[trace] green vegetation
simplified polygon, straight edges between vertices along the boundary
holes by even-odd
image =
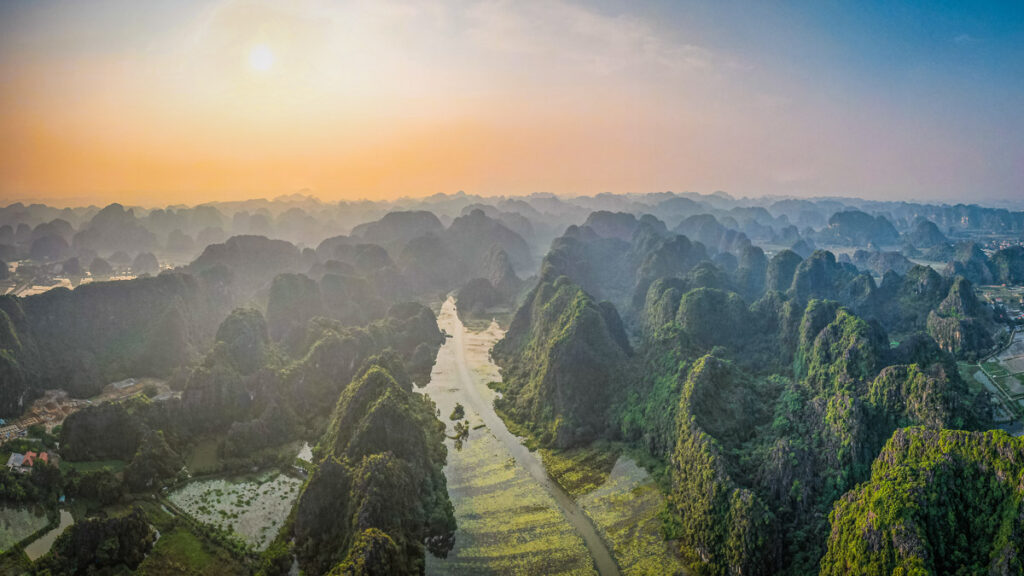
[[[565,520],[551,497],[532,478],[526,470],[517,465],[494,436],[485,431],[472,437],[461,450],[450,452],[451,468],[459,472],[448,479],[448,490],[454,505],[459,528],[452,553],[444,561],[427,557],[427,573],[471,576],[488,573],[553,574],[594,574],[590,559],[582,540]]]
[[[741,282],[708,263],[643,285],[645,299],[624,322],[640,330],[639,352],[633,356],[615,315],[606,313],[574,280],[589,284],[606,262],[587,259],[601,250],[604,240],[576,240],[585,234],[570,231],[548,256],[544,273],[493,354],[503,371],[501,414],[543,447],[566,447],[594,438],[623,438],[670,462],[665,531],[699,574],[813,574],[825,549],[826,516],[835,501],[869,475],[872,462],[894,429],[910,425],[974,429],[990,425],[988,397],[965,384],[947,352],[966,355],[990,345],[973,337],[987,329],[988,320],[965,279],[947,280],[926,268],[912,268],[905,277],[889,274],[879,289],[872,278],[820,251],[801,262],[787,255],[773,265],[747,253]],[[546,452],[545,463],[553,475],[578,494],[593,489],[600,477],[590,475],[584,458]],[[767,285],[784,286],[788,293],[770,292],[749,306],[733,289],[752,294]],[[581,427],[578,409],[612,426]],[[631,245],[636,252],[662,245],[635,236]],[[750,275],[754,269],[773,276],[760,285]],[[900,345],[892,347],[885,326],[895,327]],[[571,249],[577,259],[568,263],[561,253]],[[565,434],[582,428],[587,434]]]
[[[71,544],[54,546],[54,552],[39,563],[56,573],[74,572],[81,561],[116,571],[130,569],[156,575],[191,570],[202,573],[249,573],[253,550],[274,544],[277,557],[291,563],[291,546],[277,537],[279,526],[291,535],[293,522],[287,522],[301,482],[288,477],[284,492],[259,484],[254,496],[240,492],[222,503],[211,491],[202,492],[188,513],[204,523],[182,517],[161,530],[167,541],[158,544],[143,567],[133,544],[119,535],[116,548],[108,536],[134,521],[124,503],[179,483],[187,472],[208,473],[289,465],[294,459],[298,438],[319,435],[328,427],[330,407],[369,358],[377,353],[371,365],[386,372],[398,388],[377,406],[358,439],[350,439],[354,453],[329,456],[356,463],[351,494],[374,494],[378,481],[384,486],[361,510],[398,489],[410,499],[396,502],[413,520],[388,525],[394,514],[384,514],[380,528],[401,545],[398,555],[402,567],[421,565],[425,548],[442,555],[450,546],[454,524],[440,469],[444,462],[443,429],[427,400],[412,392],[413,380],[425,381],[443,337],[431,312],[420,304],[396,304],[367,326],[351,327],[326,317],[309,318],[288,326],[286,346],[274,343],[262,314],[254,308],[236,309],[222,322],[206,355],[190,370],[177,363],[176,386],[184,387],[180,398],[150,398],[143,394],[122,401],[97,403],[69,415],[60,431],[62,470],[37,463],[32,474],[23,475],[0,469],[1,494],[6,501],[52,503],[64,492],[83,513]],[[364,539],[353,541],[348,561],[368,563],[379,548],[369,532]],[[153,324],[186,333],[194,329],[175,312],[159,315]],[[21,344],[20,334],[13,332],[5,350]],[[157,338],[153,347],[175,346]],[[249,544],[244,544],[232,534],[241,534]],[[23,347],[23,360],[33,351]],[[421,442],[407,442],[419,433]],[[172,493],[184,493],[192,483]],[[141,539],[148,532],[135,530]]]
[[[107,383],[131,376],[167,376],[193,358],[195,347],[212,334],[218,320],[226,312],[216,300],[208,297],[209,293],[225,289],[216,279],[197,278],[181,273],[171,273],[125,282],[101,282],[83,285],[73,291],[57,289],[23,299],[8,297],[0,298],[0,348],[14,377],[3,379],[2,399],[17,398],[27,389],[33,396],[38,390],[60,387],[79,397],[92,397]],[[13,414],[17,407],[0,402],[0,414]]]
[[[136,492],[144,491],[159,486],[164,480],[174,477],[182,468],[184,463],[181,458],[167,443],[161,431],[148,431],[143,438],[138,450],[130,463],[124,470],[124,484],[130,490]]]
[[[56,437],[31,430],[63,462],[21,475],[0,468],[0,496],[8,505],[37,506],[53,521],[61,494],[78,521],[35,567],[19,553],[4,558],[0,571],[283,575],[294,561],[308,574],[519,573],[591,574],[587,550],[550,497],[500,444],[465,397],[436,405],[414,390],[429,381],[438,348],[446,341],[430,308],[405,299],[454,293],[465,322],[488,324],[525,297],[492,355],[501,368],[496,412],[541,455],[547,473],[587,511],[626,574],[677,573],[684,564],[697,575],[1020,572],[1019,445],[1005,437],[947,431],[991,427],[992,405],[974,370],[953,363],[988,357],[1005,310],[978,301],[973,284],[1024,280],[1024,249],[948,243],[975,228],[1018,234],[1024,227],[1020,214],[967,207],[886,206],[836,212],[837,204],[786,200],[768,207],[739,205],[724,195],[697,200],[668,194],[619,201],[601,195],[577,204],[558,198],[503,199],[487,206],[465,196],[436,198],[442,216],[416,210],[379,215],[380,206],[352,208],[361,216],[325,221],[297,206],[236,212],[230,228],[301,238],[302,245],[250,235],[223,240],[229,221],[213,207],[155,210],[139,217],[115,204],[98,212],[34,215],[41,207],[1,207],[0,256],[17,264],[10,287],[61,274],[79,286],[28,297],[0,296],[0,417],[15,416],[49,387],[90,398],[112,381],[150,375],[166,378],[175,395],[149,387],[132,399],[96,403],[71,414]],[[192,264],[135,281],[79,283],[87,268],[104,277],[131,266],[139,274],[158,274],[158,259],[176,262],[209,243]],[[982,367],[1014,400],[1024,375],[991,361]],[[517,273],[534,273],[534,254],[559,232],[528,295]],[[944,273],[911,264],[908,258],[953,259]],[[655,216],[600,210],[583,219],[594,206],[671,215],[672,230]],[[295,463],[298,443],[316,440],[311,462]],[[815,242],[851,246],[843,255],[814,249]],[[476,366],[481,381],[498,379],[497,368]],[[318,237],[340,222],[352,236]],[[486,343],[469,337],[469,351],[480,354]],[[5,448],[22,451],[31,445],[15,440]],[[905,254],[877,249],[902,244]],[[456,518],[467,530],[456,541]]]
[[[369,573],[393,571],[411,573],[422,572],[425,550],[442,557],[451,549],[454,539],[455,521],[442,470],[445,461],[444,426],[435,418],[435,408],[429,398],[412,392],[412,384],[400,362],[388,355],[371,359],[338,399],[328,430],[316,448],[318,467],[311,475],[297,505],[294,528],[297,558],[304,570],[322,574],[332,569],[340,573],[357,565]]]
[[[681,394],[672,475],[670,535],[677,536],[701,572],[712,574],[808,573],[814,569],[822,551],[825,513],[842,493],[867,477],[871,462],[893,429],[913,423],[933,427],[978,427],[988,422],[969,399],[971,395],[954,368],[937,351],[911,358],[915,364],[889,366],[879,372],[888,354],[887,340],[859,318],[836,306],[811,301],[800,323],[791,379],[761,378],[710,355],[696,362],[690,370]]]
[[[30,472],[26,474],[10,470],[5,466],[0,469],[0,502],[13,503],[38,503],[47,505],[56,504],[63,487],[63,481],[59,467],[41,462],[37,462]]]
[[[105,518],[90,518],[75,523],[58,538],[51,551],[37,562],[35,568],[40,571],[60,574],[107,570],[134,570],[139,566],[154,543],[155,535],[142,511],[136,508],[124,516]]]
[[[242,576],[249,573],[247,569],[227,552],[204,539],[197,536],[185,526],[176,526],[167,531],[162,531],[160,538],[138,569],[138,573],[147,576],[170,576],[185,573],[200,576]]]
[[[153,527],[161,532],[159,537],[136,573],[152,576],[159,576],[185,573],[203,575],[223,574],[240,576],[251,573],[251,559],[244,554],[244,550],[224,532],[210,526],[200,524],[187,517],[170,512],[167,504],[155,499],[147,499],[134,502],[134,506],[142,510]]]
[[[452,440],[445,469],[449,496],[453,504],[458,525],[453,549],[443,560],[429,555],[425,566],[428,574],[473,576],[494,573],[555,574],[593,574],[593,568],[583,541],[563,515],[554,499],[526,468],[519,465],[508,448],[482,420],[482,416],[467,403],[464,412],[473,432],[463,442]],[[457,402],[465,402],[470,393],[465,386],[474,386],[486,401],[490,401],[494,394],[482,385],[497,376],[497,368],[487,360],[486,352],[501,335],[494,331],[475,333],[463,333],[463,345],[467,353],[472,382],[464,383],[456,370],[457,350],[452,340],[439,354],[435,375],[424,391],[435,401],[442,414],[450,412]],[[447,309],[438,320],[446,328],[456,321],[453,310]]]
[[[464,407],[457,402],[451,413],[449,419],[454,421],[463,419],[465,416],[465,411]]]
[[[982,364],[983,369],[990,375],[997,378],[1005,377],[1010,375],[1008,371],[998,362],[994,361],[989,361]]]
[[[276,537],[278,532],[283,525],[298,495],[302,482],[287,475],[270,472],[254,477],[228,478],[216,478],[191,481],[172,492],[167,497],[170,502],[199,522],[212,526],[234,538],[244,541],[245,545],[259,551],[266,549]]]
[[[19,505],[5,505],[0,508],[0,553],[7,552],[13,546],[21,542],[48,525],[49,521],[45,512],[37,507]]]
[[[649,576],[685,573],[685,565],[676,554],[672,543],[664,541],[662,516],[666,498],[655,482],[631,458],[621,457],[615,464],[599,487],[578,498],[578,502],[595,524],[606,541],[610,543],[617,563],[625,576]]]
[[[540,452],[544,466],[549,475],[568,493],[575,498],[588,494],[607,482],[612,469],[619,457],[619,452],[616,448],[605,443],[596,443],[588,447],[563,450],[551,449],[542,449]]]
[[[493,355],[503,369],[502,398],[495,402],[495,407],[534,430],[542,444],[563,447],[583,444],[607,433],[610,410],[624,391],[622,383],[628,375],[623,371],[629,352],[628,343],[620,321],[613,307],[600,305],[565,276],[540,282],[517,313],[506,338],[494,346]]]
[[[1024,513],[1020,480],[1024,472],[1024,441],[999,431],[979,433],[911,428],[897,431],[876,459],[870,479],[840,499],[830,515],[831,529],[826,553],[821,562],[821,575],[849,576],[902,574],[927,575],[950,574],[1020,574],[1024,569]]]

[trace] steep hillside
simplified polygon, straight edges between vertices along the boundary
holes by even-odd
[[[316,449],[320,462],[305,487],[296,508],[294,527],[296,554],[305,573],[413,574],[423,572],[425,551],[444,557],[454,542],[455,521],[442,470],[446,457],[443,424],[436,420],[434,404],[425,396],[415,393],[400,364],[372,358],[339,398],[327,432]]]
[[[983,433],[921,428],[898,429],[875,460],[870,479],[843,496],[831,511],[827,550],[820,564],[820,574],[831,576],[977,574],[1007,576],[1024,572],[1024,441],[997,430]]]
[[[671,534],[680,539],[682,549],[705,574],[805,574],[815,566],[823,551],[825,513],[842,493],[867,477],[869,465],[895,427],[916,423],[934,428],[963,427],[972,428],[988,424],[967,398],[966,384],[939,358],[925,364],[891,365],[878,372],[889,361],[885,335],[840,307],[812,301],[801,319],[791,378],[757,376],[711,355],[695,362],[685,376],[677,409],[675,446],[672,453]]]
[[[0,380],[0,413],[12,414],[26,407],[37,392],[47,388],[62,388],[79,397],[93,396],[106,384],[131,376],[169,376],[176,368],[194,360],[197,348],[209,342],[219,321],[230,310],[227,299],[222,297],[226,285],[219,279],[203,276],[198,278],[182,273],[166,273],[159,276],[120,282],[100,282],[83,285],[72,291],[61,288],[25,298],[3,297],[0,301],[0,369],[11,375]]]
[[[614,403],[626,390],[629,377],[626,367],[630,350],[620,319],[612,306],[597,302],[580,287],[564,276],[545,279],[532,291],[514,318],[506,336],[493,350],[493,356],[503,372],[502,397],[495,405],[514,420],[535,432],[542,443],[565,447],[592,440],[605,435],[611,426],[609,416]]]

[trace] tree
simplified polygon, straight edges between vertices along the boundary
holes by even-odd
[[[154,532],[145,516],[140,509],[135,508],[125,516],[107,518],[88,518],[72,525],[57,539],[50,553],[39,561],[38,567],[43,574],[47,570],[54,574],[121,573],[124,569],[135,570],[143,560],[155,541]]]
[[[152,489],[155,485],[163,480],[173,477],[183,467],[184,463],[180,456],[167,444],[162,431],[148,431],[144,437],[139,449],[131,462],[124,472],[124,483],[131,491],[140,491]]]

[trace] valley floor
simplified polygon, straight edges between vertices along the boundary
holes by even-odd
[[[454,302],[451,298],[441,308],[437,324],[451,336],[439,352],[429,385],[422,390],[435,401],[452,437],[455,422],[448,419],[457,402],[463,405],[470,429],[469,437],[463,441],[448,440],[448,463],[444,470],[458,525],[455,547],[445,560],[428,556],[428,574],[509,574],[518,573],[571,574],[662,574],[683,573],[682,564],[673,557],[662,539],[657,514],[663,504],[663,495],[644,470],[627,458],[620,457],[602,484],[584,494],[571,495],[555,482],[545,469],[540,456],[523,445],[522,439],[513,435],[492,408],[495,394],[486,384],[501,379],[496,366],[490,361],[489,350],[504,334],[495,322],[482,332],[467,331],[457,316]]]

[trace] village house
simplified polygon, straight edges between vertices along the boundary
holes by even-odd
[[[49,463],[49,456],[47,452],[41,452],[37,453],[33,451],[28,451],[24,454],[16,453],[12,453],[7,462],[7,467],[14,471],[25,473],[29,472],[37,461]]]

